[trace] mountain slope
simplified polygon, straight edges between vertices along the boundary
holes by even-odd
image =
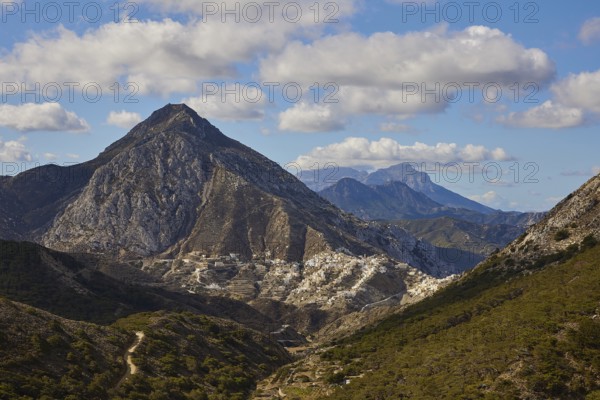
[[[417,237],[421,238],[439,247],[456,248],[485,256],[489,256],[492,252],[503,248],[513,240],[523,233],[523,229],[510,225],[487,225],[477,224],[457,219],[445,217],[439,218],[415,220],[394,221],[394,223],[404,228]]]
[[[97,398],[105,397],[106,389],[114,385],[121,375],[124,368],[121,356],[130,340],[129,334],[117,329],[64,319],[38,309],[0,298],[0,399],[34,398],[38,399]]]
[[[117,322],[114,326],[129,331],[141,331],[146,334],[133,354],[132,361],[139,371],[111,393],[111,398],[164,399],[245,399],[255,387],[256,381],[267,376],[277,368],[289,362],[291,358],[284,348],[275,341],[275,337],[262,334],[230,321],[189,313],[158,312],[133,315]]]
[[[256,381],[290,360],[289,355],[273,338],[235,323],[218,318],[184,312],[164,312],[135,314],[110,326],[102,326],[61,318],[41,310],[5,299],[0,297],[0,399],[118,399],[122,398],[151,399],[161,398],[178,399],[194,399],[246,398],[249,391],[253,389]],[[135,350],[132,361],[139,371],[125,379],[125,350],[133,343],[133,331],[144,331],[145,336]]]
[[[314,372],[302,378],[296,363],[287,369],[278,385],[282,392],[304,399],[422,398],[428,399],[483,398],[549,399],[595,399],[600,395],[600,249],[598,243],[598,221],[600,214],[597,199],[600,186],[598,175],[554,208],[544,221],[530,228],[525,235],[457,281],[424,300],[395,315],[341,340],[331,342],[302,364],[311,365]],[[562,234],[564,227],[574,230]]]
[[[285,394],[293,394],[302,399],[349,399],[384,398],[454,399],[458,398],[573,399],[595,398],[600,392],[600,294],[598,290],[600,247],[595,247],[563,263],[550,266],[540,272],[523,274],[515,271],[499,272],[489,263],[465,278],[401,313],[342,340],[336,341],[302,363],[313,366],[305,379],[296,364],[287,369],[291,374],[283,374],[279,386]],[[351,382],[347,385],[341,384],[347,379]]]
[[[528,229],[526,233],[501,253],[521,262],[527,262],[541,255],[549,256],[569,251],[572,247],[580,244],[589,236],[596,238],[600,236],[600,176],[595,176],[576,191],[568,196],[549,212],[541,222]]]

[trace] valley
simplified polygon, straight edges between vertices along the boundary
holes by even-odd
[[[40,193],[48,205],[41,215],[37,205],[19,202],[37,185],[29,179],[49,173],[46,166],[0,182],[0,193],[21,229],[3,229],[0,244],[0,293],[3,312],[0,398],[223,399],[270,398],[312,399],[417,398],[578,398],[600,392],[597,346],[599,299],[595,290],[598,253],[600,178],[595,177],[548,213],[509,213],[480,206],[433,183],[425,176],[403,165],[367,174],[355,173],[364,183],[344,177],[318,194],[268,159],[228,137],[185,105],[166,105],[90,162],[68,168],[77,176]]]

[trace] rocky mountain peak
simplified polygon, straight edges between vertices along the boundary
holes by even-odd
[[[160,126],[173,127],[183,123],[188,123],[195,127],[208,124],[208,121],[199,116],[195,111],[185,104],[167,104],[167,105],[153,112],[149,118],[144,122],[148,125],[156,127]]]
[[[192,134],[202,139],[212,139],[218,141],[226,137],[207,120],[198,115],[193,109],[184,104],[169,104],[153,112],[150,117],[132,129],[125,138],[131,137],[138,138],[150,138],[160,133],[183,133]]]

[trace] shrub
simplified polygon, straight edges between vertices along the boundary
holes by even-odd
[[[562,241],[568,238],[569,238],[570,234],[568,230],[564,229],[561,229],[555,233],[554,238],[555,241]]]

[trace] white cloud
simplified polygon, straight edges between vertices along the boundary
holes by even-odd
[[[52,153],[47,152],[43,154],[44,158],[51,161],[56,160],[58,157],[59,156],[53,153]]]
[[[30,153],[24,144],[23,140],[15,141],[9,141],[5,142],[0,139],[0,162],[19,162],[24,161],[28,162],[32,161],[32,157]]]
[[[477,195],[469,196],[469,199],[496,209],[507,210],[514,210],[518,208],[519,204],[518,202],[510,201],[506,199],[494,191],[489,191],[481,195]]]
[[[494,191],[489,191],[481,195],[474,195],[469,197],[471,200],[482,203],[488,205],[494,204],[494,203],[498,202],[499,198],[499,195]]]
[[[309,104],[301,102],[279,114],[279,129],[287,131],[308,132],[321,132],[342,130],[344,127],[343,117],[339,116],[330,106],[318,104]]]
[[[379,128],[381,132],[396,133],[414,133],[417,131],[409,125],[401,123],[393,122],[384,122],[382,123],[381,123]]]
[[[500,116],[497,121],[509,126],[532,128],[549,128],[553,129],[570,128],[580,126],[588,122],[591,118],[600,116],[600,70],[592,72],[584,72],[577,74],[572,74],[552,85],[550,89],[553,94],[553,99],[547,101],[540,105],[525,111],[511,113],[506,116]]]
[[[79,159],[80,157],[80,155],[71,153],[67,153],[66,156],[67,157],[71,159]]]
[[[446,29],[438,29],[434,32],[410,32],[402,35],[389,32],[375,33],[367,37],[357,33],[344,33],[325,37],[310,43],[290,42],[282,52],[270,56],[261,61],[260,72],[263,79],[280,82],[297,82],[307,88],[317,82],[324,84],[332,81],[339,87],[337,107],[340,113],[398,115],[441,112],[454,102],[456,93],[462,94],[462,99],[469,101],[471,91],[475,92],[475,100],[480,98],[484,85],[491,83],[507,86],[519,82],[536,82],[541,85],[551,80],[555,73],[554,64],[543,51],[533,48],[527,49],[499,30],[480,26],[472,26],[462,31],[450,32]],[[470,89],[467,84],[476,83],[481,86]],[[436,94],[427,94],[432,89]]]
[[[511,127],[530,128],[537,128],[556,129],[576,127],[584,124],[584,114],[581,109],[569,107],[554,103],[550,99],[541,105],[522,112],[512,112],[505,116],[501,116],[497,118],[497,122]]]
[[[566,106],[579,108],[585,111],[600,114],[600,70],[592,72],[584,72],[577,74],[572,74],[553,85],[551,89],[557,102]]]
[[[138,113],[123,111],[116,112],[118,111],[111,111],[108,116],[106,122],[111,125],[126,129],[131,129],[137,124],[142,121],[142,116]]]
[[[199,82],[205,80],[237,77],[239,64],[254,61],[266,52],[279,51],[291,38],[304,37],[314,37],[329,24],[317,23],[307,10],[303,19],[297,23],[289,22],[280,17],[270,23],[268,14],[257,23],[245,21],[222,23],[218,17],[205,23],[201,18],[192,18],[185,23],[166,18],[160,21],[145,20],[134,23],[108,23],[80,34],[61,26],[52,31],[41,34],[33,32],[27,40],[14,44],[13,48],[2,56],[3,61],[0,65],[0,79],[4,82],[21,82],[45,84],[55,82],[61,85],[67,82],[78,82],[82,88],[86,83],[96,82],[108,91],[110,86],[116,82],[132,82],[138,85],[140,94],[156,93],[167,96],[174,93],[191,94],[197,91]],[[161,6],[186,11],[194,11],[202,8],[198,1],[177,2],[173,1],[160,1]],[[353,1],[341,5],[340,15],[348,15],[353,12]],[[315,2],[302,0],[302,4],[307,7]],[[228,0],[228,6],[241,2]],[[149,3],[159,4],[158,1],[148,0]],[[223,2],[214,2],[220,7]]]
[[[59,103],[45,103],[41,104],[28,103],[16,106],[6,104],[0,105],[0,125],[23,132],[40,131],[54,131],[83,132],[87,131],[91,128],[84,119],[80,118],[73,112],[64,110]]]
[[[471,26],[462,31],[454,32],[412,32],[401,35],[390,32],[376,33],[368,37],[355,33],[345,33],[326,37],[309,44],[291,42],[281,54],[269,57],[262,62],[261,69],[263,76],[282,81],[299,81],[310,85],[315,82],[335,82],[342,86],[375,87],[401,89],[406,82],[443,82],[495,82],[509,85],[515,82],[546,82],[553,77],[555,70],[554,65],[543,51],[536,49],[527,49],[499,30],[481,26]]]
[[[412,145],[403,145],[393,139],[385,138],[375,141],[371,141],[366,138],[354,137],[348,137],[341,142],[315,148],[306,154],[298,157],[295,161],[303,167],[309,167],[317,163],[334,162],[341,166],[356,167],[381,168],[404,162],[431,162],[435,163],[466,162],[473,162],[489,160],[504,161],[512,158],[501,148],[489,150],[482,146],[470,145],[461,148],[456,143],[439,143],[435,145],[429,145],[417,142]]]
[[[243,85],[230,83],[226,85],[208,84],[203,85],[204,94],[200,96],[187,98],[182,101],[205,118],[210,119],[230,120],[234,121],[253,120],[260,120],[264,118],[264,108],[267,101],[267,95],[260,88],[255,85]]]
[[[585,44],[588,45],[595,41],[600,40],[600,17],[595,17],[585,21],[580,30],[578,38]]]

